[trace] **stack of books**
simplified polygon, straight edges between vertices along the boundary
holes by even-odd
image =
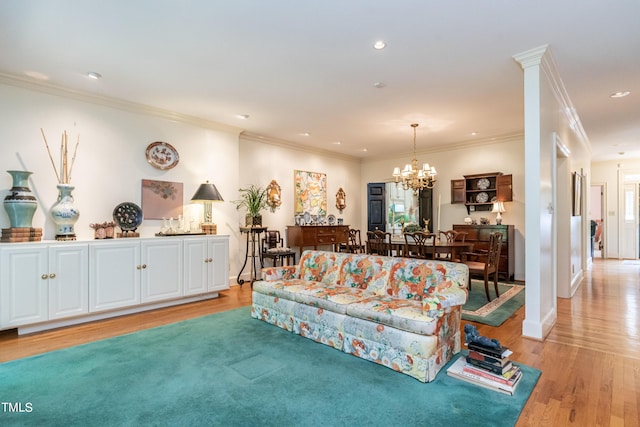
[[[0,240],[0,242],[23,242],[42,241],[42,228],[6,228],[2,230],[2,234]]]
[[[509,395],[513,394],[523,375],[520,367],[513,363],[509,357],[512,353],[507,347],[486,347],[474,342],[468,343],[468,355],[459,357],[447,370],[447,374],[456,378]]]

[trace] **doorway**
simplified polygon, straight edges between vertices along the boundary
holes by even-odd
[[[605,191],[604,184],[592,184],[590,190],[590,199],[589,215],[591,236],[590,245],[591,255],[592,259],[601,259],[605,258],[605,243],[604,245],[605,234],[604,230],[606,225],[604,212],[606,212],[605,201]]]

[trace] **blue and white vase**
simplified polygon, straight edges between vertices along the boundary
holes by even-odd
[[[75,240],[76,236],[75,234],[74,225],[78,220],[79,216],[79,212],[74,205],[74,199],[71,193],[75,187],[68,184],[58,184],[57,187],[59,192],[57,200],[51,209],[51,215],[56,226],[56,240]]]
[[[8,170],[7,172],[12,176],[13,182],[10,192],[5,198],[3,204],[6,211],[9,217],[11,228],[32,228],[32,220],[37,207],[37,201],[28,186],[28,179],[32,172],[24,171]]]

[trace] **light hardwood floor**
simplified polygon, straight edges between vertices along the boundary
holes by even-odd
[[[596,261],[572,299],[558,299],[558,321],[544,342],[521,337],[524,308],[515,313],[508,321],[498,328],[477,324],[480,333],[498,339],[514,351],[512,359],[542,370],[542,375],[519,419],[517,426],[635,426],[640,425],[640,286],[640,265],[629,265],[621,261]],[[26,336],[18,336],[12,331],[0,333],[0,362],[6,361],[165,324],[247,305],[251,303],[251,289],[246,285],[241,288],[234,286],[217,299],[112,319]]]

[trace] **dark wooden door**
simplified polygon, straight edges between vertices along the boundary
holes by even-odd
[[[420,226],[424,228],[426,220],[430,221],[429,222],[428,228],[430,232],[437,232],[437,230],[434,231],[434,227],[439,226],[439,224],[434,224],[433,217],[433,204],[432,200],[433,190],[431,189],[422,189],[419,194],[419,222]]]
[[[386,198],[385,183],[367,183],[367,230],[372,231],[377,230],[386,231]]]

